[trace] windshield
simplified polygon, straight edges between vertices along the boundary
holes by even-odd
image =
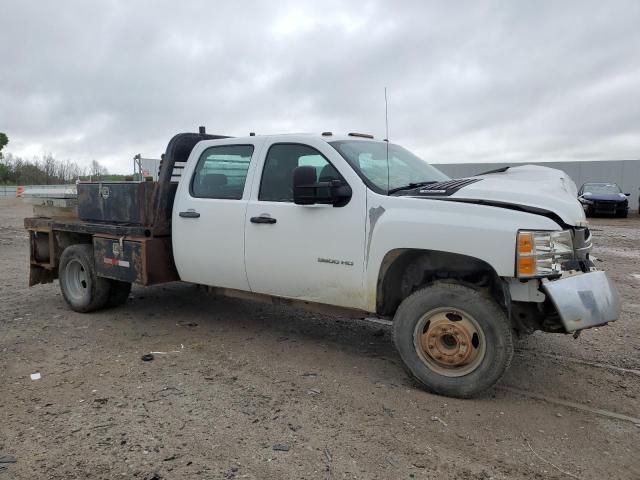
[[[608,184],[602,183],[600,184],[585,184],[583,188],[584,193],[601,194],[617,194],[622,192],[617,184]]]
[[[448,180],[447,176],[426,162],[402,147],[384,142],[379,142],[351,140],[329,142],[347,161],[356,171],[370,188],[379,193],[387,194],[391,190],[414,184],[424,183]]]

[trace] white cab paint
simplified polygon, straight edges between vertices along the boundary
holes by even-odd
[[[255,176],[245,224],[246,266],[251,290],[255,292],[347,307],[365,309],[366,299],[363,288],[366,197],[367,189],[362,181],[335,150],[324,141],[312,138],[291,136],[286,138],[286,143],[300,143],[315,148],[340,172],[352,188],[353,196],[347,205],[335,208],[329,205],[316,205],[302,206],[286,202],[269,202],[257,200],[261,178],[261,165]],[[275,224],[252,224],[249,218],[266,214],[277,220]],[[263,146],[265,155],[272,143],[281,143],[283,139],[273,139]]]
[[[534,165],[525,165],[510,168],[505,171],[486,175],[478,175],[483,181],[472,184],[453,194],[451,198],[470,199],[485,199],[493,201],[540,208],[557,214],[566,224],[579,226],[586,225],[586,219],[584,211],[576,201],[577,197],[577,187],[570,177],[560,170]]]
[[[228,139],[203,141],[197,144],[190,156],[179,183],[175,198],[172,217],[172,239],[175,262],[180,278],[184,281],[213,286],[246,290],[250,289],[245,269],[244,254],[244,225],[248,199],[257,158],[260,158],[263,139],[259,137],[251,137],[247,139]],[[195,198],[191,195],[189,186],[198,160],[205,149],[215,145],[254,145],[254,150],[247,176],[242,200]],[[200,214],[200,218],[182,218],[179,213],[192,210]]]
[[[176,195],[173,216],[173,247],[176,265],[182,280],[214,286],[230,288],[375,312],[378,277],[385,255],[397,249],[420,249],[450,252],[477,258],[487,263],[503,278],[514,278],[516,234],[519,229],[562,230],[561,226],[546,216],[493,206],[405,196],[388,196],[372,192],[351,167],[328,142],[352,137],[296,134],[208,140],[199,143],[190,156]],[[301,143],[319,150],[345,178],[353,190],[351,201],[343,208],[323,205],[301,206],[290,203],[258,201],[258,195],[263,164],[269,146],[275,143]],[[483,181],[472,184],[453,194],[449,199],[483,199],[538,208],[553,212],[567,225],[578,226],[585,224],[584,213],[575,195],[575,186],[563,172],[542,167],[526,166],[483,177]],[[242,200],[223,200],[192,198],[189,192],[189,182],[200,154],[210,145],[255,145]],[[276,224],[257,224],[249,222],[251,217],[266,214],[276,219]],[[202,215],[197,219],[184,219],[178,213],[192,208]],[[339,263],[318,262],[319,258],[334,260]]]
[[[496,207],[421,198],[387,196],[368,191],[369,212],[379,210],[377,221],[369,220],[366,226],[372,231],[368,236],[371,240],[367,247],[368,251],[366,269],[369,312],[375,310],[378,275],[385,255],[395,249],[423,249],[460,254],[479,259],[491,265],[498,275],[504,277],[513,277],[515,273],[515,248],[517,232],[520,228],[544,230],[561,230],[555,222],[543,216]]]

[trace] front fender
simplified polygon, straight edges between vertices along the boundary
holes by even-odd
[[[559,230],[559,225],[548,218],[540,215],[491,206],[442,201],[432,199],[385,196],[369,192],[368,200],[366,248],[365,252],[367,305],[369,311],[375,311],[378,281],[383,261],[387,253],[393,250],[406,249],[441,251],[473,257],[490,265],[500,277],[514,277],[516,236],[519,229]]]

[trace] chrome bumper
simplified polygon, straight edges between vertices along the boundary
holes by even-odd
[[[551,299],[559,314],[562,322],[568,333],[605,324],[618,319],[621,309],[621,303],[616,288],[604,271],[594,271],[588,273],[552,280],[542,279],[542,286],[545,293]]]

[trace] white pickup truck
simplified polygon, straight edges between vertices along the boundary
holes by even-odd
[[[209,286],[220,293],[336,311],[351,316],[392,320],[394,341],[408,372],[430,391],[457,397],[471,397],[496,384],[509,365],[513,354],[513,337],[538,330],[568,334],[617,320],[621,305],[613,283],[590,262],[591,235],[573,183],[562,171],[533,166],[509,168],[468,178],[452,179],[400,146],[362,134],[335,135],[331,132],[235,138],[207,135],[202,127],[199,133],[178,134],[169,142],[157,182],[79,183],[77,218],[27,218],[24,226],[30,231],[31,257],[30,285],[58,280],[69,307],[81,313],[125,303],[133,283],[148,285],[177,280]]]

